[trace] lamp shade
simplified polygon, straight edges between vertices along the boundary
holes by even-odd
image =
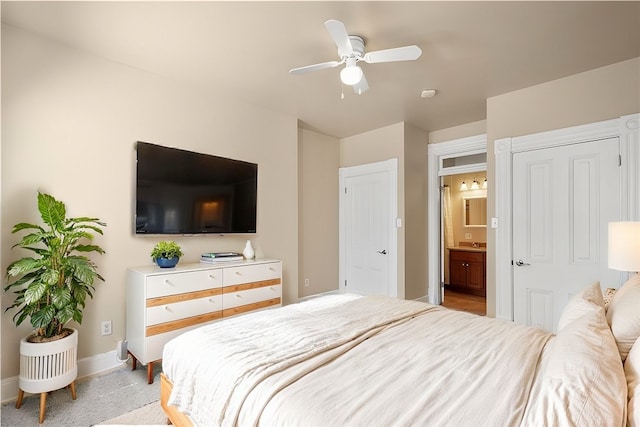
[[[640,222],[610,222],[608,228],[608,268],[630,272],[640,272]]]

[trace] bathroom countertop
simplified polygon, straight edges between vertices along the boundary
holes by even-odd
[[[464,246],[458,246],[454,247],[447,248],[450,250],[469,251],[470,252],[486,252],[486,247],[482,247]]]

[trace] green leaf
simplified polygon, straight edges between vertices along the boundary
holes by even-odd
[[[60,274],[58,270],[51,269],[47,269],[42,273],[41,277],[41,281],[47,284],[52,286],[56,285],[59,279]]]
[[[25,229],[35,229],[41,231],[39,232],[44,232],[44,229],[40,226],[34,224],[28,223],[19,223],[13,226],[12,233],[15,233]]]
[[[31,315],[31,323],[33,327],[38,328],[45,328],[53,321],[55,313],[55,308],[52,304],[44,307],[42,309],[35,312]]]
[[[75,250],[79,252],[97,252],[103,254],[104,250],[100,247],[96,245],[78,245],[72,248]]]
[[[60,310],[68,306],[72,302],[72,298],[71,294],[68,289],[64,288],[58,288],[53,292],[52,297],[52,302],[55,307]]]
[[[25,257],[10,264],[7,269],[7,276],[12,277],[19,276],[41,268],[43,265],[42,260],[28,257]]]
[[[38,209],[43,221],[54,229],[62,229],[66,215],[66,208],[64,203],[56,200],[53,196],[38,192]]]
[[[26,304],[32,304],[36,303],[41,300],[45,294],[48,288],[48,284],[41,282],[33,282],[26,290],[24,295]]]
[[[57,316],[58,319],[61,324],[64,324],[68,322],[73,319],[74,319],[75,310],[73,309],[71,305],[68,305],[63,307],[58,311]],[[82,320],[80,316],[80,322],[77,322],[80,324]]]

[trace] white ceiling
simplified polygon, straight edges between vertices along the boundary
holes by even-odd
[[[12,2],[2,1],[2,21],[40,34],[97,55],[223,95],[233,97],[299,118],[303,126],[340,138],[404,121],[426,130],[437,130],[486,118],[486,98],[628,59],[640,56],[640,1],[536,2],[394,2],[312,2],[300,1],[270,2],[167,2]],[[369,51],[415,44],[424,52],[417,61],[362,65],[371,90],[359,96],[346,86],[342,100],[339,67],[296,76],[287,74],[291,68],[338,59],[337,50],[323,24],[328,18],[344,21],[349,33],[364,36]],[[437,97],[421,100],[420,91],[437,88]]]

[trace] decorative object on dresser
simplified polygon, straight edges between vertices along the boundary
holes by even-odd
[[[460,246],[453,248],[449,248],[449,284],[448,288],[455,291],[486,297],[486,243],[475,244],[468,242],[460,242]]]
[[[243,255],[245,259],[253,259],[255,256],[255,252],[253,248],[250,240],[247,240],[246,243],[245,247],[243,251]]]
[[[136,369],[138,362],[147,366],[148,383],[153,383],[153,363],[161,360],[164,343],[186,331],[220,319],[252,311],[281,305],[282,261],[265,259],[257,261],[226,262],[217,264],[198,263],[181,265],[172,270],[163,270],[150,266],[127,269],[126,278],[127,283],[126,338],[128,342],[128,351],[132,356],[132,369]]]
[[[67,386],[71,389],[72,399],[76,399],[75,382],[77,375],[77,353],[78,331],[64,326],[71,320],[81,324],[87,296],[92,298],[94,289],[93,283],[96,279],[104,280],[96,270],[96,265],[83,254],[92,252],[105,253],[99,246],[85,243],[94,237],[92,232],[103,234],[101,227],[107,225],[96,218],[87,217],[67,218],[65,204],[50,195],[39,192],[37,197],[39,214],[46,227],[28,223],[17,223],[11,233],[30,230],[15,246],[34,252],[35,257],[25,257],[11,263],[6,270],[7,278],[19,278],[5,287],[5,291],[13,290],[16,295],[14,302],[7,310],[18,308],[12,319],[18,326],[28,317],[35,331],[20,342],[20,359],[19,390],[16,408],[21,408],[24,392],[40,394],[39,424],[44,421],[47,393]]]
[[[164,268],[172,268],[176,266],[179,261],[179,259],[183,254],[179,245],[173,241],[161,241],[156,244],[151,252],[151,256],[154,262],[156,262],[159,267]]]

